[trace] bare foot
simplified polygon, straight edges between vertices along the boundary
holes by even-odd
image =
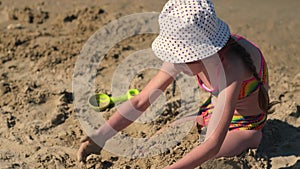
[[[100,146],[95,143],[90,137],[86,136],[80,141],[81,143],[81,144],[79,149],[77,153],[77,158],[79,162],[84,162],[84,163],[86,162],[86,158],[91,154],[95,154],[99,155],[101,151],[103,146],[104,146],[104,142],[102,146],[101,144]]]

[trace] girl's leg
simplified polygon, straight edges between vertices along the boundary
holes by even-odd
[[[228,131],[228,132],[222,145],[219,152],[218,153],[215,157],[215,158],[224,157],[228,157],[238,155],[248,148],[257,148],[262,138],[262,134],[261,130],[235,130],[231,131]]]

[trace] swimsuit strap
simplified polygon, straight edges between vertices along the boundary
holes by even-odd
[[[196,75],[197,80],[199,87],[203,89],[205,91],[210,92],[214,92],[215,90],[214,89],[210,89],[206,86],[205,85],[198,75]]]
[[[255,77],[253,77],[247,80],[243,81],[239,96],[238,98],[241,99],[251,95],[251,94],[255,93],[259,91],[260,84]],[[259,76],[261,79],[262,84],[266,84],[268,80],[268,71],[267,66],[264,59],[263,55],[261,55],[261,63],[260,67]]]
[[[238,39],[236,40],[238,41],[242,39],[246,39],[245,38],[239,35],[235,34],[230,34]]]
[[[260,77],[262,77],[262,73],[265,63],[265,61],[262,53],[258,46],[257,44],[256,46],[256,44],[252,42],[247,40],[249,42],[258,49],[259,52],[261,57],[261,65],[259,73]],[[244,37],[236,34],[232,34],[233,37],[234,35],[237,39],[237,41],[244,39],[246,39]]]

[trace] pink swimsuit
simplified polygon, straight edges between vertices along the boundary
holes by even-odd
[[[267,118],[266,112],[262,112],[261,114],[253,116],[249,116],[233,115],[233,117],[230,125],[229,130],[257,130],[261,129],[264,125]],[[251,95],[258,92],[259,90],[259,83],[256,79],[255,77],[250,78],[250,79],[243,81],[242,85],[242,89],[240,90],[239,99],[242,99]],[[207,101],[202,105],[200,107],[198,114],[202,116],[204,120],[205,126],[209,124],[208,123],[213,111],[213,107],[211,103],[211,97],[209,97]],[[264,58],[260,50],[259,49],[261,56],[261,65],[259,75],[261,77],[263,84],[266,84],[268,80],[268,73],[267,66],[265,62]],[[210,89],[206,86],[204,84],[197,74],[197,76],[196,77],[199,85],[202,89],[213,94],[214,95],[218,95],[219,92],[218,89]],[[231,35],[235,37],[236,37],[238,41],[245,38],[238,35]],[[252,44],[258,48],[255,44],[252,43]],[[218,70],[217,75],[219,71],[220,70]]]

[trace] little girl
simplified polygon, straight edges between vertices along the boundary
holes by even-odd
[[[267,91],[268,87],[268,75],[266,63],[262,54],[258,47],[246,39],[238,35],[231,34],[228,25],[216,16],[212,2],[209,0],[170,0],[165,5],[159,17],[160,33],[153,43],[152,48],[156,56],[164,61],[160,71],[152,79],[141,92],[140,94],[121,106],[107,122],[98,129],[96,134],[83,139],[78,154],[79,161],[84,161],[88,155],[93,153],[98,154],[106,141],[119,131],[127,127],[148,108],[152,100],[158,97],[157,90],[164,91],[173,80],[176,75],[181,72],[195,77],[200,87],[211,93],[211,97],[200,107],[200,111],[194,119],[200,127],[208,125],[206,139],[180,160],[166,168],[194,168],[206,161],[213,158],[238,155],[243,151],[249,148],[257,148],[260,143],[262,136],[261,130],[265,123],[270,105]],[[126,118],[129,114],[131,118]]]

